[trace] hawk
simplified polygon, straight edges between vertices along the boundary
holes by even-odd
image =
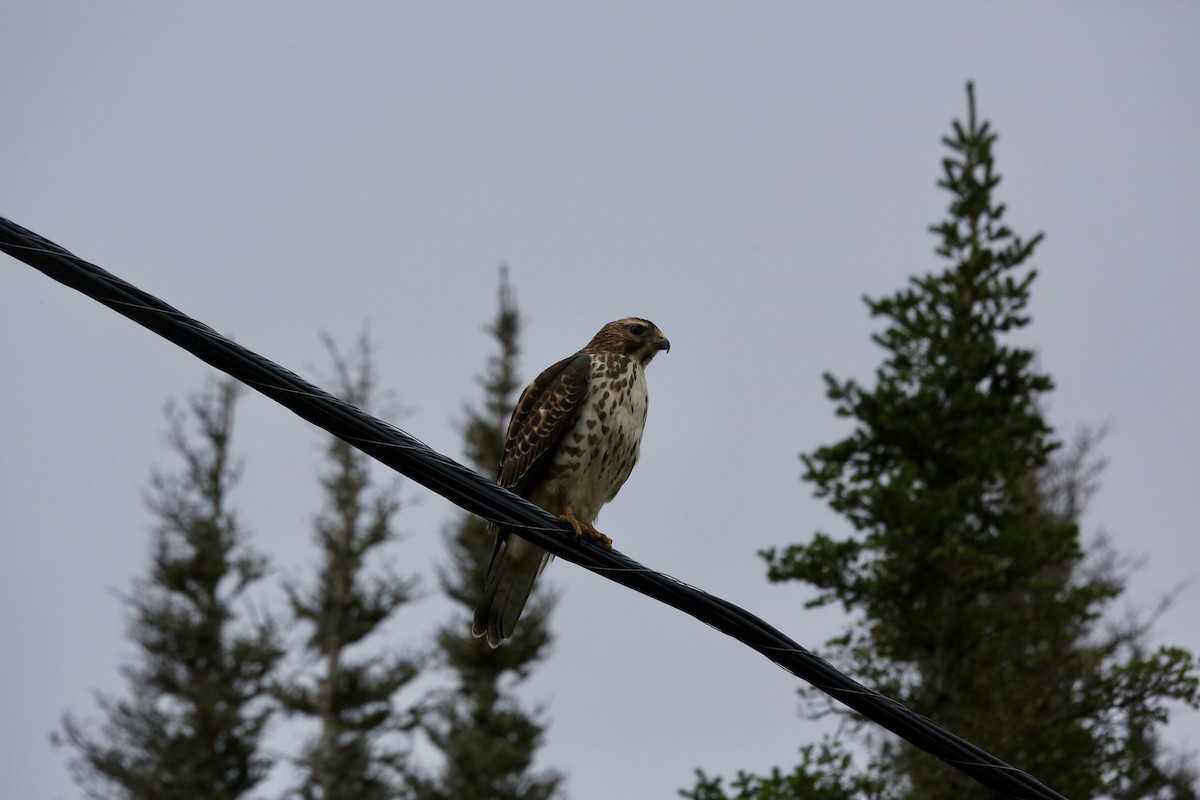
[[[583,349],[545,369],[522,393],[511,416],[498,472],[498,483],[569,523],[576,535],[611,549],[611,540],[592,527],[600,508],[617,494],[636,464],[648,406],[645,368],[659,351],[669,350],[669,340],[648,320],[631,317],[607,323]],[[482,597],[473,615],[472,633],[495,648],[511,636],[538,576],[551,554],[501,527],[491,523],[495,546]]]

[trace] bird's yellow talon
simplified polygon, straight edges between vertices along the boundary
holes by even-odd
[[[576,538],[582,538],[584,535],[585,527],[572,513],[564,513],[558,518],[562,521],[565,522],[572,527]]]
[[[559,519],[571,526],[577,539],[584,539],[590,542],[597,543],[607,551],[612,551],[612,542],[611,538],[601,533],[589,524],[584,523],[579,520],[571,513],[565,513],[560,515]]]

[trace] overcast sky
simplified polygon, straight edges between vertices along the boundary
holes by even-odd
[[[997,157],[1011,224],[1026,237],[1042,229],[1030,327],[1020,335],[1057,383],[1047,412],[1064,437],[1080,425],[1112,425],[1101,452],[1111,463],[1084,522],[1088,536],[1106,530],[1121,551],[1146,559],[1127,596],[1142,608],[1189,580],[1157,628],[1158,639],[1200,651],[1200,544],[1195,521],[1200,375],[1200,7],[1193,3],[927,4],[636,3],[572,4],[110,4],[0,1],[0,211],[305,376],[325,365],[319,330],[348,342],[369,320],[383,381],[411,411],[400,424],[439,450],[460,456],[458,423],[492,344],[480,328],[494,314],[497,266],[506,262],[527,324],[522,365],[526,378],[581,346],[604,321],[632,314],[653,319],[673,344],[648,370],[652,404],[639,468],[598,525],[630,556],[745,606],[808,646],[820,646],[842,623],[837,613],[804,611],[805,587],[767,585],[757,549],[847,530],[800,482],[797,455],[845,434],[823,394],[822,371],[869,380],[880,358],[861,296],[891,294],[913,274],[941,268],[927,226],[943,217],[949,197],[935,186],[950,120],[965,115],[965,81],[976,81],[980,112],[1000,131]],[[0,255],[0,542],[0,795],[9,798],[80,798],[48,736],[65,710],[94,717],[93,690],[125,692],[117,667],[131,656],[119,594],[146,570],[151,520],[140,499],[152,466],[175,467],[163,443],[163,403],[201,387],[211,371],[187,353],[18,262]],[[539,763],[565,771],[575,799],[672,797],[699,766],[717,774],[790,765],[820,729],[796,715],[796,679],[705,626],[561,561],[546,574],[561,591],[553,657],[535,673],[523,696],[546,705],[551,723]],[[257,547],[273,558],[278,575],[300,575],[316,556],[310,540],[321,439],[312,427],[257,395],[242,402],[234,444],[248,465],[236,499]],[[411,485],[395,563],[431,588],[453,506]],[[448,609],[434,596],[405,610],[390,631],[397,645],[420,643]],[[1175,746],[1200,748],[1200,717],[1182,713],[1167,735]]]

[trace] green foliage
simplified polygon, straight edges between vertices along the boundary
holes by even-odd
[[[127,700],[101,696],[97,699],[106,721],[97,729],[65,716],[60,739],[77,752],[71,770],[89,797],[146,800],[229,800],[244,796],[264,778],[271,762],[260,750],[261,735],[271,715],[267,680],[283,652],[272,624],[239,618],[233,607],[263,575],[266,563],[244,543],[246,535],[228,501],[239,474],[230,449],[238,384],[226,379],[190,399],[188,410],[198,429],[198,444],[188,439],[185,414],[170,407],[168,442],[185,465],[179,475],[154,474],[146,502],[157,519],[149,577],[139,583],[127,601],[132,613],[128,634],[138,648],[137,660],[121,669],[131,690]]]
[[[968,121],[954,124],[939,185],[952,195],[947,220],[931,227],[940,240],[936,253],[951,263],[943,271],[911,279],[908,287],[884,299],[865,299],[871,314],[887,324],[873,339],[887,353],[870,388],[826,374],[827,394],[854,429],[845,439],[802,456],[805,479],[854,530],[845,539],[819,532],[807,543],[763,552],[770,581],[803,581],[818,590],[810,606],[838,603],[857,620],[846,634],[830,643],[827,656],[846,670],[1072,797],[1191,798],[1197,789],[1188,763],[1169,764],[1155,734],[1172,702],[1196,703],[1196,663],[1189,653],[1173,648],[1147,654],[1146,623],[1099,625],[1110,604],[1124,591],[1124,579],[1101,547],[1089,554],[1079,544],[1078,518],[1095,474],[1091,437],[1065,453],[1040,411],[1052,380],[1034,367],[1034,352],[1011,342],[1011,334],[1029,324],[1027,307],[1035,270],[1023,268],[1042,236],[1023,241],[1004,222],[1005,207],[993,197],[999,182],[992,160],[996,135],[976,118],[973,89],[968,85]],[[874,747],[873,764],[892,778],[890,796],[933,800],[993,795],[950,767],[890,740]],[[841,767],[806,757],[802,767],[859,797],[873,796]],[[802,792],[770,794],[780,781],[753,778],[740,784],[773,797],[812,797]],[[819,713],[851,714],[810,691],[803,694]],[[727,796],[709,780],[707,800]]]
[[[874,765],[863,771],[855,769],[853,756],[838,741],[827,739],[820,746],[806,745],[800,749],[801,761],[789,774],[775,768],[766,776],[758,776],[742,771],[731,781],[727,792],[722,778],[709,776],[698,769],[693,789],[680,791],[680,795],[691,800],[878,800],[895,795],[887,794],[889,783]]]
[[[366,456],[340,439],[331,437],[326,448],[328,466],[321,480],[326,503],[315,524],[315,540],[322,553],[315,581],[308,589],[292,584],[287,587],[293,617],[309,632],[303,648],[310,668],[276,687],[276,694],[287,713],[315,720],[319,729],[297,760],[302,777],[296,794],[306,800],[380,800],[395,797],[407,772],[406,750],[395,740],[412,723],[395,705],[395,695],[417,676],[421,664],[414,656],[385,652],[353,657],[352,650],[378,640],[382,626],[415,597],[415,583],[381,567],[368,573],[383,547],[398,539],[394,521],[400,506],[397,486],[374,488]],[[374,415],[378,399],[370,342],[364,333],[350,359],[342,355],[328,336],[324,340],[334,365],[335,392],[344,400]]]
[[[518,634],[495,651],[470,634],[470,616],[482,589],[494,545],[483,520],[466,517],[446,535],[450,562],[441,575],[442,590],[458,605],[460,613],[436,635],[441,662],[454,676],[455,688],[435,695],[422,722],[422,728],[445,760],[438,773],[412,778],[411,787],[418,800],[546,800],[561,796],[561,775],[555,771],[531,772],[533,758],[542,741],[544,727],[538,711],[525,711],[513,696],[513,685],[527,678],[538,661],[546,655],[552,640],[547,621],[555,600],[543,589],[537,589],[522,617]],[[480,408],[468,407],[463,431],[465,452],[471,464],[483,474],[493,475],[500,460],[509,417],[520,386],[516,373],[521,319],[505,274],[502,268],[497,318],[487,330],[499,346],[480,381],[484,393]]]

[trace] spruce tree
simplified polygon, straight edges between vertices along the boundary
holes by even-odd
[[[1157,735],[1171,702],[1195,702],[1197,682],[1194,658],[1180,648],[1149,648],[1145,623],[1103,625],[1104,614],[1124,589],[1124,575],[1097,549],[1090,559],[1080,543],[1079,515],[1091,481],[1087,447],[1065,454],[1041,411],[1053,381],[1036,367],[1034,352],[1013,342],[1012,335],[1030,322],[1027,307],[1036,272],[1024,266],[1043,236],[1022,240],[1004,222],[1005,207],[996,200],[995,133],[976,116],[973,88],[968,84],[968,121],[954,123],[939,185],[951,194],[948,219],[933,226],[946,269],[919,277],[891,297],[866,301],[872,316],[886,320],[885,330],[872,338],[886,352],[872,388],[826,375],[828,397],[854,428],[848,437],[803,456],[804,478],[854,529],[844,538],[818,532],[809,542],[764,552],[770,581],[803,581],[819,590],[810,607],[839,603],[856,621],[847,633],[832,642],[826,656],[849,672],[1073,798],[1195,798],[1194,764],[1170,760]],[[962,774],[926,755],[887,738],[875,741],[868,770],[854,769],[839,742],[828,740],[790,776],[739,776],[737,798],[825,797],[821,781],[849,791],[845,796],[933,800],[996,796]],[[702,776],[688,797],[710,800],[726,797],[719,781]],[[812,711],[852,714],[807,690]]]
[[[327,466],[321,480],[325,506],[316,519],[314,538],[322,553],[315,580],[306,588],[292,583],[287,588],[293,619],[309,632],[302,650],[307,667],[275,690],[287,713],[317,722],[317,730],[297,760],[302,779],[294,794],[306,800],[384,800],[398,795],[407,766],[402,733],[412,724],[406,712],[396,707],[395,695],[418,675],[420,664],[414,656],[390,652],[378,644],[382,626],[415,597],[415,581],[399,577],[380,561],[383,548],[398,538],[394,520],[400,505],[397,485],[374,487],[368,457],[341,440],[331,436],[326,446]],[[352,357],[343,356],[329,337],[323,338],[333,364],[334,394],[369,413],[378,414],[379,395],[369,339],[364,332]],[[364,645],[376,652],[363,654]]]
[[[154,472],[146,500],[156,519],[149,576],[138,582],[126,601],[131,612],[129,635],[138,649],[135,661],[121,668],[130,688],[128,698],[98,697],[104,720],[98,727],[65,716],[60,740],[76,752],[71,771],[89,797],[137,800],[229,800],[246,796],[266,775],[272,761],[262,752],[261,737],[272,712],[267,683],[282,651],[273,625],[238,607],[247,592],[264,575],[265,561],[246,544],[246,536],[229,499],[241,471],[232,454],[231,442],[238,385],[227,378],[190,398],[186,413],[169,406],[168,442],[184,464],[179,474]],[[188,432],[189,421],[197,427],[194,440]]]
[[[547,621],[555,600],[540,584],[524,614],[516,636],[494,651],[470,633],[471,612],[478,601],[494,545],[482,519],[467,515],[446,536],[451,561],[441,575],[442,589],[457,607],[453,620],[438,631],[436,642],[441,663],[454,675],[454,689],[439,694],[430,706],[422,727],[445,761],[438,771],[411,781],[418,800],[544,800],[560,796],[561,774],[551,771],[536,773],[530,767],[545,730],[539,713],[522,708],[512,692],[516,684],[528,678],[533,668],[547,653],[552,639]],[[466,455],[470,463],[485,476],[494,474],[500,459],[509,416],[521,384],[516,376],[521,320],[505,270],[501,269],[498,316],[487,330],[499,346],[480,381],[484,394],[479,407],[468,407],[463,432]]]

